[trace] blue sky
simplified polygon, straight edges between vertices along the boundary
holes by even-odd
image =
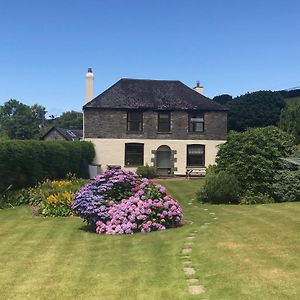
[[[44,105],[50,114],[59,115],[62,111],[75,110],[80,111],[84,102],[85,73],[88,67],[92,67],[95,75],[95,95],[100,93],[121,78],[177,79],[192,87],[198,79],[204,86],[206,95],[210,97],[224,93],[239,95],[249,91],[268,89],[274,90],[300,86],[300,1],[294,0],[259,0],[244,1],[222,0],[209,1],[195,0],[75,0],[38,0],[12,0],[8,1],[0,0],[0,105],[13,98],[30,105],[36,103]]]

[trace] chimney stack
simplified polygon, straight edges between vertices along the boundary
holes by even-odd
[[[197,92],[203,95],[204,91],[204,87],[201,85],[200,84],[199,80],[198,82],[197,80],[196,85],[193,89]]]
[[[86,74],[86,103],[90,102],[94,97],[94,75],[92,71],[92,68],[88,68],[88,70]]]

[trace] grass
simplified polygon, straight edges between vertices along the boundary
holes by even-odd
[[[194,222],[176,229],[146,234],[137,234],[126,236],[102,236],[85,231],[81,220],[77,218],[44,218],[31,215],[26,207],[0,210],[0,299],[128,299],[132,300],[187,299],[258,299],[300,299],[300,218],[300,203],[291,203],[251,206],[199,205],[193,206],[188,204],[201,184],[199,180],[181,181],[163,181],[169,192],[181,202],[186,219]],[[180,254],[185,238],[194,228],[198,228],[198,233],[195,238],[192,255],[192,262],[197,271],[197,276],[205,288],[205,295],[199,298],[188,294],[186,281],[182,269]],[[205,222],[212,223],[205,229],[200,228]]]

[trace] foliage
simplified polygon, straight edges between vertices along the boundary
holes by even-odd
[[[285,106],[285,102],[283,98],[279,93],[268,91],[260,91],[252,93],[248,93],[235,98],[231,101],[227,101],[226,105],[229,109],[228,122],[228,126],[229,130],[233,130],[241,132],[249,128],[254,127],[262,127],[272,125],[278,125],[279,123],[281,110]]]
[[[70,129],[82,129],[83,127],[83,116],[82,112],[70,111],[66,111],[68,112],[64,112],[61,116],[55,118],[54,115],[51,119],[47,120],[47,122],[49,126],[50,127],[54,126],[59,127]]]
[[[217,173],[211,171],[207,173],[203,187],[197,195],[198,200],[202,202],[215,204],[228,203],[235,204],[239,202],[239,197],[241,193],[241,190],[238,182],[234,175],[232,175],[224,171],[221,171]]]
[[[143,177],[150,179],[156,178],[157,176],[156,168],[153,166],[149,166],[148,164],[145,166],[139,166],[136,171],[137,174]]]
[[[230,132],[226,143],[220,146],[216,160],[218,170],[226,171],[230,174],[235,175],[244,193],[251,191],[253,195],[260,193],[272,195],[272,185],[274,181],[275,172],[283,168],[283,162],[281,158],[286,157],[293,151],[294,147],[293,145],[294,141],[292,137],[278,128],[273,126],[262,128],[255,128],[249,129],[243,133]]]
[[[227,94],[221,94],[223,95],[215,96],[212,100],[216,102],[217,102],[222,105],[225,105],[225,107],[227,103],[231,101],[232,101],[233,97],[231,95]]]
[[[72,205],[73,210],[90,225],[95,226],[97,233],[116,234],[129,234],[135,232],[147,232],[155,230],[163,230],[169,227],[174,227],[179,225],[182,217],[181,209],[178,203],[166,194],[166,189],[160,185],[156,185],[146,178],[141,178],[133,172],[118,169],[107,170],[104,174],[96,176],[93,180],[78,191]]]
[[[67,173],[72,173],[79,177],[84,177],[87,169],[87,163],[92,161],[94,157],[94,148],[92,144],[88,142],[46,141],[8,141],[0,141],[0,191],[6,189],[10,186],[15,189],[31,186],[46,179],[57,179],[64,178]]]
[[[286,170],[281,171],[277,174],[275,178],[276,182],[273,184],[274,194],[274,198],[275,198],[277,202],[294,201],[300,201],[300,170],[294,170],[284,169]]]
[[[299,89],[285,90],[277,91],[285,98],[291,98],[300,97],[300,89],[298,88]]]
[[[12,99],[6,102],[5,102],[3,106],[0,106],[0,124],[1,136],[5,136],[9,139],[36,139],[39,137],[40,129],[43,125],[44,120],[46,111],[44,107],[36,104],[32,106],[26,105],[16,100]]]
[[[28,202],[28,193],[26,189],[15,190],[11,190],[10,187],[7,190],[0,192],[0,209],[11,207],[20,206],[18,205],[24,204]]]
[[[264,194],[260,193],[256,194],[249,193],[241,197],[240,202],[240,204],[252,205],[253,204],[266,204],[273,203],[274,201],[274,199],[270,196],[268,194]]]
[[[50,181],[48,180],[32,188],[28,189],[29,204],[35,207],[39,213],[45,216],[67,216],[72,215],[72,211],[71,206],[74,196],[77,190],[84,184],[84,180],[77,179],[74,177],[72,177],[67,180],[58,180]]]
[[[280,128],[285,131],[294,135],[296,140],[296,143],[300,143],[300,102],[293,102],[291,103],[290,103],[282,110],[280,118]]]

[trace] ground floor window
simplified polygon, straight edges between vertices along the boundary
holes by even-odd
[[[187,166],[194,166],[196,167],[205,165],[205,146],[203,145],[194,144],[190,145],[187,145]]]
[[[125,146],[125,166],[140,166],[144,164],[144,144],[138,143],[126,143]]]

